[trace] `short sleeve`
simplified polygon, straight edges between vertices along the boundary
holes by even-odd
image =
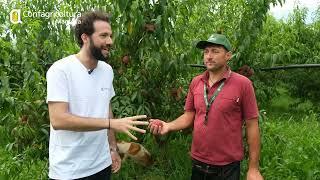
[[[47,103],[51,101],[60,102],[67,102],[69,101],[68,92],[68,83],[66,75],[63,71],[56,68],[55,69],[53,65],[48,71],[46,75],[47,81],[47,97],[46,101]]]
[[[194,102],[193,88],[194,86],[194,79],[190,84],[188,91],[188,92],[185,104],[184,110],[187,111],[195,111]]]
[[[256,100],[256,98],[253,86],[250,80],[248,83],[245,83],[245,86],[242,93],[243,97],[242,105],[243,119],[246,120],[257,118],[258,118],[259,112],[258,113],[258,108]]]
[[[111,86],[110,97],[110,101],[115,95],[115,91],[112,83]]]

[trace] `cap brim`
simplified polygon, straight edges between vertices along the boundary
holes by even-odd
[[[197,48],[201,49],[205,49],[208,45],[212,45],[213,43],[206,41],[199,41],[196,45]]]
[[[196,45],[196,47],[200,49],[204,49],[209,46],[212,45],[219,45],[223,47],[228,51],[231,51],[227,49],[229,48],[226,48],[223,44],[208,42],[210,41],[199,41]]]
[[[224,47],[224,45],[218,43],[214,43],[207,41],[199,41],[196,46],[196,47],[200,49],[204,49],[208,46],[213,45],[219,45]]]

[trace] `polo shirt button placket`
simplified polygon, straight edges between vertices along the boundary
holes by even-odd
[[[204,125],[207,125],[208,121],[208,110],[209,112],[208,108],[207,108],[205,116]]]

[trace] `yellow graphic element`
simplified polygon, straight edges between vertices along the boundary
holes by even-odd
[[[133,30],[133,26],[131,20],[128,24],[128,31],[129,35],[131,35]]]
[[[21,10],[19,9],[13,9],[10,13],[10,22],[14,24],[22,23],[21,18]]]

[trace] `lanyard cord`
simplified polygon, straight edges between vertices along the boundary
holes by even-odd
[[[217,96],[221,91],[225,83],[225,81],[223,81],[218,87],[215,91],[211,98],[210,99],[208,103],[208,96],[207,92],[208,90],[206,84],[205,82],[204,84],[204,98],[206,106],[206,112],[204,124],[206,125],[208,120],[208,115],[210,108]],[[230,77],[231,71],[229,71],[228,77]]]
[[[212,104],[217,96],[220,92],[224,85],[224,80],[215,91],[209,102],[208,101],[207,88],[205,82],[204,85],[204,98],[206,106],[206,112],[204,124],[206,125],[208,120],[208,113]]]

